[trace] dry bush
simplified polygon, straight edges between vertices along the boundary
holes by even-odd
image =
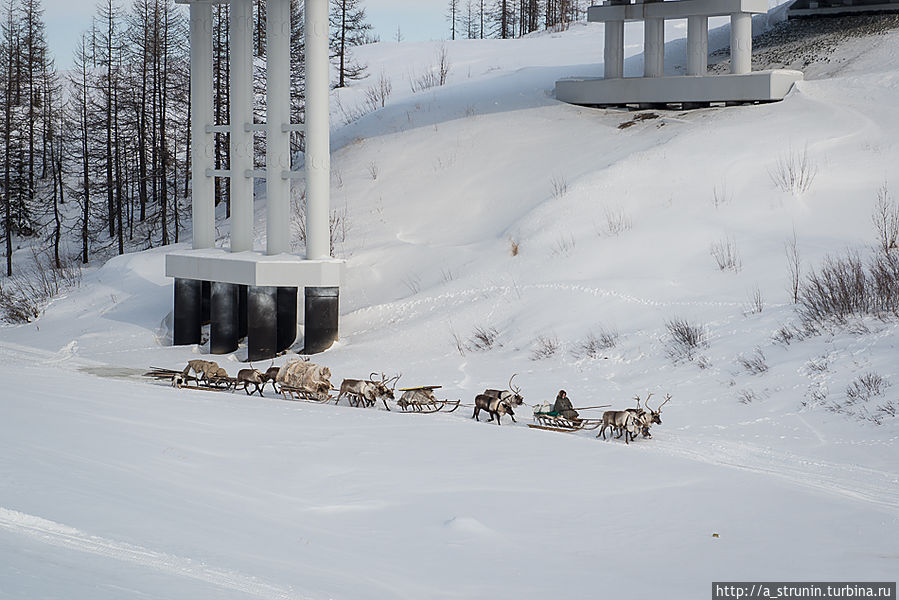
[[[486,351],[491,349],[495,346],[501,346],[498,342],[499,331],[495,328],[491,327],[476,327],[467,347],[473,350],[480,351]]]
[[[530,358],[535,361],[549,358],[555,355],[561,347],[561,344],[559,340],[555,335],[549,336],[544,336],[542,335],[538,337],[532,350]]]
[[[436,54],[436,64],[426,69],[424,73],[417,75],[414,72],[410,77],[410,87],[412,92],[415,93],[446,84],[451,67],[448,58],[447,50],[445,45],[441,45]]]
[[[559,175],[555,175],[551,178],[552,198],[555,199],[560,199],[568,193],[568,184],[564,176]]]
[[[759,314],[763,312],[764,308],[764,298],[760,289],[757,285],[753,290],[750,291],[748,301],[744,309],[744,315]]]
[[[53,297],[69,289],[79,286],[81,281],[81,264],[76,260],[64,260],[57,268],[52,257],[32,248],[33,262],[0,282],[0,312],[4,321],[15,324],[29,323],[38,318],[46,306]]]
[[[801,262],[796,232],[794,228],[792,237],[785,244],[785,250],[787,258],[790,277],[790,290],[794,305],[798,303],[801,278]]]
[[[739,272],[743,266],[734,240],[730,237],[725,237],[711,245],[710,252],[721,271],[729,270],[735,272]]]
[[[561,234],[552,247],[552,253],[554,256],[565,257],[570,256],[576,245],[575,238],[570,234]]]
[[[348,216],[348,207],[345,203],[344,207],[332,208],[329,217],[330,254],[334,256],[338,245],[343,244],[348,240],[351,226]],[[291,223],[295,233],[300,242],[305,245],[307,239],[306,222],[306,198],[304,193],[293,202],[293,213],[291,217]]]
[[[750,356],[741,355],[737,360],[737,361],[749,374],[756,375],[764,373],[768,371],[769,367],[766,362],[766,358],[762,351],[757,347]]]
[[[769,176],[776,187],[782,191],[798,196],[806,192],[811,186],[817,174],[818,169],[816,164],[809,158],[807,146],[801,152],[790,149],[779,156],[776,165],[769,172]]]
[[[883,252],[887,253],[897,248],[897,241],[899,241],[899,203],[893,200],[885,182],[878,190],[874,210],[872,214],[872,221],[876,229],[878,245]]]
[[[509,238],[510,246],[510,252],[512,257],[518,256],[520,250],[520,246],[519,241],[514,238]]]
[[[850,252],[843,258],[828,257],[821,268],[810,273],[800,290],[797,311],[804,322],[821,324],[829,321],[844,323],[849,315],[899,316],[899,253],[878,254],[866,266],[856,253]]]
[[[606,225],[606,230],[610,236],[617,236],[631,229],[633,225],[631,219],[622,208],[611,208],[605,207],[604,214]]]
[[[371,113],[379,108],[383,108],[389,98],[392,91],[392,82],[382,70],[378,79],[373,86],[366,89],[365,94],[365,104]]]
[[[885,420],[895,418],[899,409],[899,402],[885,397],[892,384],[876,373],[870,372],[859,376],[846,388],[844,401],[832,400],[823,402],[824,406],[830,411],[873,423],[881,426]]]
[[[616,347],[620,336],[617,329],[609,329],[601,328],[598,334],[591,332],[572,350],[572,356],[576,359],[587,358],[594,359],[599,358],[604,350],[609,350]]]
[[[706,329],[704,325],[691,323],[685,319],[675,317],[665,323],[669,336],[667,347],[668,356],[675,362],[688,361],[693,361],[696,357],[697,352],[708,345]]]

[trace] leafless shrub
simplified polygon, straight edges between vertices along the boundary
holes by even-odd
[[[801,263],[796,232],[794,227],[792,238],[788,239],[785,245],[785,250],[787,258],[790,277],[790,290],[794,305],[797,304],[799,299],[799,292],[801,277]]]
[[[561,234],[554,244],[552,249],[552,253],[554,256],[565,257],[570,256],[576,246],[576,242],[572,234]]]
[[[808,371],[819,374],[822,374],[827,372],[829,368],[829,358],[825,355],[809,360],[805,366]]]
[[[616,347],[620,336],[617,329],[609,329],[601,328],[598,334],[591,332],[572,350],[572,356],[577,359],[586,358],[594,359],[599,358],[604,350],[609,350]]]
[[[441,268],[441,274],[444,282],[450,282],[455,280],[456,276],[453,270],[449,268]]]
[[[450,334],[456,349],[460,356],[464,357],[467,349],[467,347],[459,334],[458,334],[451,324],[450,326]]]
[[[21,268],[11,276],[3,279],[0,283],[0,312],[4,321],[16,324],[28,323],[38,318],[53,297],[69,289],[79,286],[81,281],[81,264],[75,260],[63,260],[57,267],[52,257],[33,248],[32,252],[33,260],[31,264]]]
[[[893,200],[885,182],[878,190],[872,218],[877,234],[878,245],[885,254],[897,248],[897,240],[899,240],[899,203]]]
[[[631,229],[632,227],[632,221],[623,208],[613,208],[605,207],[604,214],[606,225],[606,230],[610,236],[617,236]]]
[[[413,73],[410,77],[410,83],[411,91],[415,93],[446,84],[451,66],[449,62],[447,50],[445,45],[441,45],[437,52],[436,59],[436,65],[427,68],[424,73],[417,75]]]
[[[555,175],[551,178],[552,196],[553,199],[560,199],[568,193],[568,184],[564,176],[559,175]]]
[[[365,104],[369,112],[382,108],[386,105],[386,102],[389,98],[392,91],[392,82],[382,70],[378,79],[373,86],[366,89],[365,94]]]
[[[421,279],[419,275],[415,274],[410,274],[403,279],[403,283],[411,293],[413,295],[418,294],[421,289]]]
[[[333,208],[329,215],[329,230],[331,255],[334,256],[338,246],[344,244],[349,238],[351,226],[348,216],[348,207],[345,203],[342,207]],[[291,223],[297,237],[302,244],[306,243],[307,239],[306,216],[306,198],[304,192],[301,196],[293,201],[293,213],[291,217]]]
[[[728,193],[726,181],[722,181],[720,185],[716,185],[713,189],[713,197],[712,204],[716,209],[725,204],[729,203],[732,199],[732,195]]]
[[[798,312],[805,322],[823,323],[829,320],[844,324],[850,315],[876,315],[882,317],[888,315],[899,316],[899,257],[898,253],[878,254],[867,267],[856,253],[850,252],[843,258],[827,257],[819,271],[812,270],[800,290]]]
[[[740,403],[748,405],[758,399],[756,392],[751,389],[746,389],[738,392],[737,396]]]
[[[875,372],[870,372],[857,377],[847,388],[845,394],[845,403],[833,402],[826,403],[826,408],[832,411],[880,425],[888,418],[895,418],[897,413],[897,402],[890,399],[885,400],[874,406],[874,400],[885,396],[887,389],[893,385]]]
[[[469,347],[474,350],[479,351],[486,351],[491,349],[498,344],[499,331],[495,328],[491,327],[476,327],[472,336],[469,341]]]
[[[744,315],[759,314],[763,312],[764,308],[764,298],[758,285],[749,292],[748,301],[744,308]]]
[[[535,361],[552,357],[559,351],[561,344],[556,336],[544,336],[542,335],[538,337],[532,350],[530,358]]]
[[[379,168],[377,164],[373,161],[371,161],[368,166],[368,172],[372,180],[377,180],[379,173]]]
[[[756,375],[764,373],[768,371],[769,367],[766,362],[766,358],[763,353],[759,348],[756,348],[753,353],[749,356],[742,355],[738,357],[737,361],[749,374]]]
[[[708,345],[706,329],[704,325],[691,323],[685,319],[675,317],[665,323],[669,336],[667,347],[668,356],[675,362],[688,361],[693,361],[696,357],[697,352]]]
[[[520,250],[520,246],[519,241],[514,238],[509,238],[510,248],[510,252],[512,257],[518,256]]]
[[[711,245],[710,252],[721,271],[729,270],[735,272],[739,272],[743,266],[734,240],[730,237],[725,237]]]
[[[807,146],[801,152],[795,151],[791,148],[786,152],[780,155],[774,168],[769,171],[769,176],[777,188],[784,192],[791,193],[796,196],[803,194],[810,188],[817,174],[817,165],[809,158]]]

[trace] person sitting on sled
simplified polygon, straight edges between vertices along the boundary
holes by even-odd
[[[560,390],[553,406],[552,411],[561,417],[574,421],[580,420],[579,418],[579,414],[573,407],[569,399],[565,390]]]

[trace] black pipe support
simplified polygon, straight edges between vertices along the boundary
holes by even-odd
[[[304,342],[304,354],[313,354],[325,351],[338,339],[339,301],[339,287],[306,287],[304,291],[305,295],[304,320],[305,325]]]
[[[248,290],[247,306],[248,310],[248,361],[255,361],[273,358],[277,355],[278,335],[278,288],[270,286],[251,286]]]
[[[197,344],[201,343],[202,295],[202,281],[176,278],[174,284],[173,317],[173,345],[177,346]]]
[[[298,287],[279,287],[277,290],[277,350],[280,352],[291,347],[297,338],[298,304]]]
[[[219,355],[231,353],[238,349],[239,342],[238,333],[238,285],[229,283],[213,282],[211,288],[210,308],[211,312],[210,345],[210,353]]]

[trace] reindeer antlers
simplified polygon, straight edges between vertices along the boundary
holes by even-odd
[[[669,394],[666,394],[666,398],[664,402],[659,406],[657,412],[660,412],[662,407],[663,406],[673,397]]]
[[[517,376],[517,373],[514,373],[510,379],[509,384],[509,389],[513,391],[514,393],[519,394],[521,390],[520,389],[513,386],[512,381],[513,381],[515,376]]]

